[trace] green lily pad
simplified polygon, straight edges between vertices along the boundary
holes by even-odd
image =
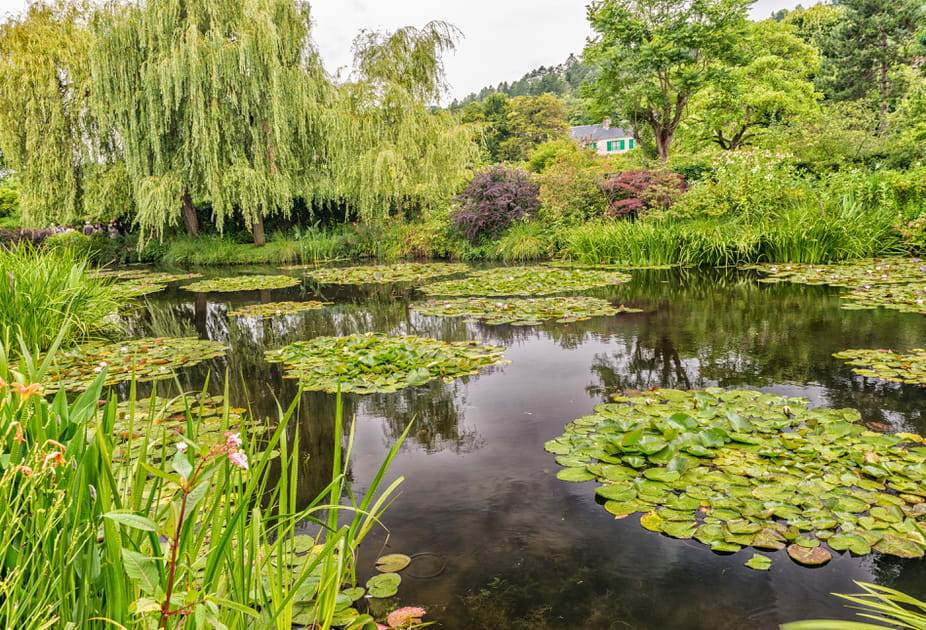
[[[832,553],[821,547],[806,547],[796,544],[792,544],[787,547],[787,552],[790,557],[797,562],[803,565],[812,566],[819,566],[825,564],[832,558]]]
[[[624,307],[616,308],[606,300],[588,297],[562,297],[501,300],[477,297],[442,300],[430,300],[422,304],[413,304],[408,307],[424,315],[445,317],[462,316],[483,321],[489,325],[507,324],[518,325],[536,325],[545,320],[554,320],[559,323],[569,323],[599,316],[608,316],[623,312],[630,312]]]
[[[382,284],[400,282],[418,282],[425,279],[469,271],[469,266],[459,263],[401,263],[389,265],[375,265],[313,269],[303,274],[325,284]]]
[[[185,290],[196,292],[229,292],[277,289],[291,287],[300,284],[300,280],[289,276],[255,275],[248,275],[228,278],[216,278],[192,283],[181,287]]]
[[[856,366],[853,371],[861,375],[876,378],[883,381],[913,384],[926,385],[926,349],[916,348],[906,353],[898,353],[888,350],[872,350],[852,349],[834,353],[834,357],[845,360],[849,365]]]
[[[295,314],[306,311],[321,309],[332,303],[311,300],[303,302],[272,302],[241,307],[228,313],[229,316],[240,317],[259,317],[267,319],[278,316]]]
[[[319,337],[303,342],[297,342],[278,350],[268,351],[265,356],[270,363],[284,363],[285,377],[299,379],[301,388],[305,390],[337,391],[361,393],[390,392],[410,386],[421,385],[437,377],[449,382],[458,377],[479,373],[482,368],[504,362],[501,347],[470,341],[448,343],[428,338],[413,336],[388,336],[380,334],[368,333],[339,337]]]
[[[401,582],[401,577],[396,573],[384,573],[372,577],[367,581],[366,586],[369,596],[375,598],[387,598],[396,595],[399,586]]]
[[[628,274],[612,271],[577,269],[565,269],[537,266],[532,267],[509,267],[480,271],[460,280],[449,280],[424,286],[420,289],[430,295],[467,296],[508,296],[525,295],[532,296],[583,290],[627,282],[631,279]]]
[[[109,385],[134,379],[140,382],[172,378],[174,370],[200,363],[205,360],[220,357],[225,354],[225,347],[220,343],[192,338],[142,338],[107,344],[92,343],[56,353],[54,364],[47,374],[43,387],[43,393],[51,393],[61,389],[75,392],[84,390],[106,369],[105,385]]]
[[[606,500],[605,509],[619,517],[641,511],[640,524],[647,529],[682,538],[692,537],[716,551],[732,551],[749,546],[776,551],[790,544],[790,555],[805,565],[820,561],[829,548],[863,554],[873,550],[905,557],[922,555],[926,544],[926,501],[918,493],[924,473],[915,471],[926,462],[922,436],[906,433],[870,432],[854,409],[810,408],[804,400],[753,391],[712,389],[691,392],[657,391],[622,396],[567,425],[564,434],[545,445],[567,469],[559,473],[587,481],[591,476],[603,483],[595,491]],[[678,454],[694,441],[702,444],[702,435],[712,447]],[[683,467],[672,464],[679,457],[687,458]],[[809,555],[796,549],[821,550]]]
[[[752,557],[744,563],[746,567],[757,570],[769,570],[772,564],[772,560],[768,557],[762,554],[754,553]]]
[[[406,568],[411,563],[411,559],[409,556],[402,554],[390,554],[379,558],[378,558],[375,566],[378,571],[385,573],[396,573]]]

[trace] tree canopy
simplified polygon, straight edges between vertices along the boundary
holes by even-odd
[[[746,12],[751,0],[597,0],[588,6],[588,18],[596,34],[585,48],[584,60],[597,66],[600,72],[590,88],[595,110],[603,117],[609,116],[632,126],[638,143],[664,160],[668,158],[676,130],[684,119],[690,99],[707,86],[720,80],[741,57],[739,46],[746,29]],[[646,136],[642,133],[644,126],[650,132]]]

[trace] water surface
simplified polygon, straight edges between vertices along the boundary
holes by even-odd
[[[385,515],[386,531],[372,533],[360,556],[361,579],[370,575],[376,556],[399,551],[416,558],[404,573],[398,599],[405,605],[424,605],[445,630],[498,629],[772,629],[787,621],[810,617],[853,618],[832,592],[856,592],[853,580],[874,581],[926,597],[923,564],[874,554],[860,559],[837,553],[828,565],[814,570],[797,566],[782,552],[770,553],[774,566],[766,573],[743,567],[753,551],[717,555],[696,541],[675,540],[643,529],[635,516],[617,521],[594,500],[594,482],[568,483],[554,478],[559,468],[542,444],[562,433],[564,426],[619,391],[651,388],[744,387],[808,398],[815,405],[859,408],[865,420],[886,423],[895,430],[926,432],[922,388],[888,384],[857,376],[830,354],[848,348],[889,348],[902,351],[923,345],[926,321],[921,315],[882,310],[840,311],[839,288],[760,283],[751,271],[634,271],[631,284],[582,293],[643,309],[643,313],[604,317],[567,325],[550,323],[534,327],[488,326],[455,318],[424,317],[407,311],[408,301],[425,298],[408,286],[320,286],[308,280],[295,289],[258,292],[194,294],[173,287],[130,316],[133,334],[193,335],[229,344],[228,358],[181,372],[184,387],[200,388],[207,370],[214,371],[210,388],[220,393],[227,369],[233,404],[271,418],[296,395],[295,383],[262,359],[265,350],[321,335],[341,335],[370,331],[431,336],[448,341],[473,339],[504,345],[509,363],[448,384],[437,382],[389,394],[345,395],[345,409],[356,421],[356,439],[349,470],[355,489],[364,491],[388,449],[410,421],[415,425],[389,472],[389,479],[404,476],[399,495]],[[300,479],[300,497],[307,502],[324,485],[333,456],[334,395],[306,392],[296,420],[306,458]],[[227,318],[227,310],[246,304],[286,299],[323,299],[335,303],[327,309],[267,320]]]

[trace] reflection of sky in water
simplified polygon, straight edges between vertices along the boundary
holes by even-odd
[[[152,298],[152,310],[131,316],[134,334],[196,334],[230,344],[228,363],[234,404],[251,404],[259,414],[273,416],[276,401],[288,402],[296,386],[263,360],[264,350],[320,335],[340,335],[370,331],[431,336],[446,340],[473,339],[504,345],[509,363],[447,385],[439,382],[390,394],[345,397],[345,410],[358,421],[350,471],[358,492],[365,488],[394,439],[414,417],[415,423],[386,480],[404,476],[401,493],[384,518],[390,535],[377,530],[361,553],[361,579],[370,573],[372,560],[384,550],[412,554],[432,578],[416,578],[412,564],[399,593],[403,604],[426,604],[447,630],[479,628],[594,628],[770,629],[785,621],[810,617],[853,617],[830,592],[854,592],[853,580],[876,580],[924,596],[921,563],[873,556],[859,559],[837,554],[826,567],[804,570],[777,551],[770,572],[755,572],[742,566],[753,551],[719,556],[695,541],[674,540],[642,529],[634,517],[617,521],[595,502],[592,483],[572,484],[555,479],[558,467],[542,445],[562,433],[563,427],[618,391],[665,387],[746,387],[809,399],[812,405],[859,408],[865,420],[886,423],[897,429],[924,431],[922,389],[881,383],[853,375],[832,353],[850,347],[888,347],[900,350],[921,345],[926,319],[889,311],[840,311],[837,289],[760,284],[744,272],[636,272],[632,284],[588,293],[645,309],[646,313],[593,319],[566,326],[550,322],[537,327],[489,326],[456,318],[435,318],[407,312],[406,303],[418,297],[402,287],[322,287],[316,295],[294,290],[200,296],[173,289]],[[302,477],[306,498],[323,480],[331,460],[333,395],[309,393],[296,419],[309,459]],[[336,302],[333,307],[268,320],[226,317],[227,306],[287,299],[323,299]],[[183,372],[184,385],[201,383],[208,365]]]

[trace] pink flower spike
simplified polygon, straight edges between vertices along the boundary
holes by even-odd
[[[240,437],[240,433],[233,433],[229,431],[225,431],[226,442],[226,446],[231,450],[235,450],[242,445],[242,441]]]
[[[426,614],[426,610],[421,607],[404,607],[396,610],[389,614],[386,620],[390,628],[398,628],[411,623],[417,624],[421,623],[421,618]]]
[[[247,455],[243,451],[240,451],[229,454],[229,459],[231,463],[235,466],[243,469],[248,471],[248,466]]]

